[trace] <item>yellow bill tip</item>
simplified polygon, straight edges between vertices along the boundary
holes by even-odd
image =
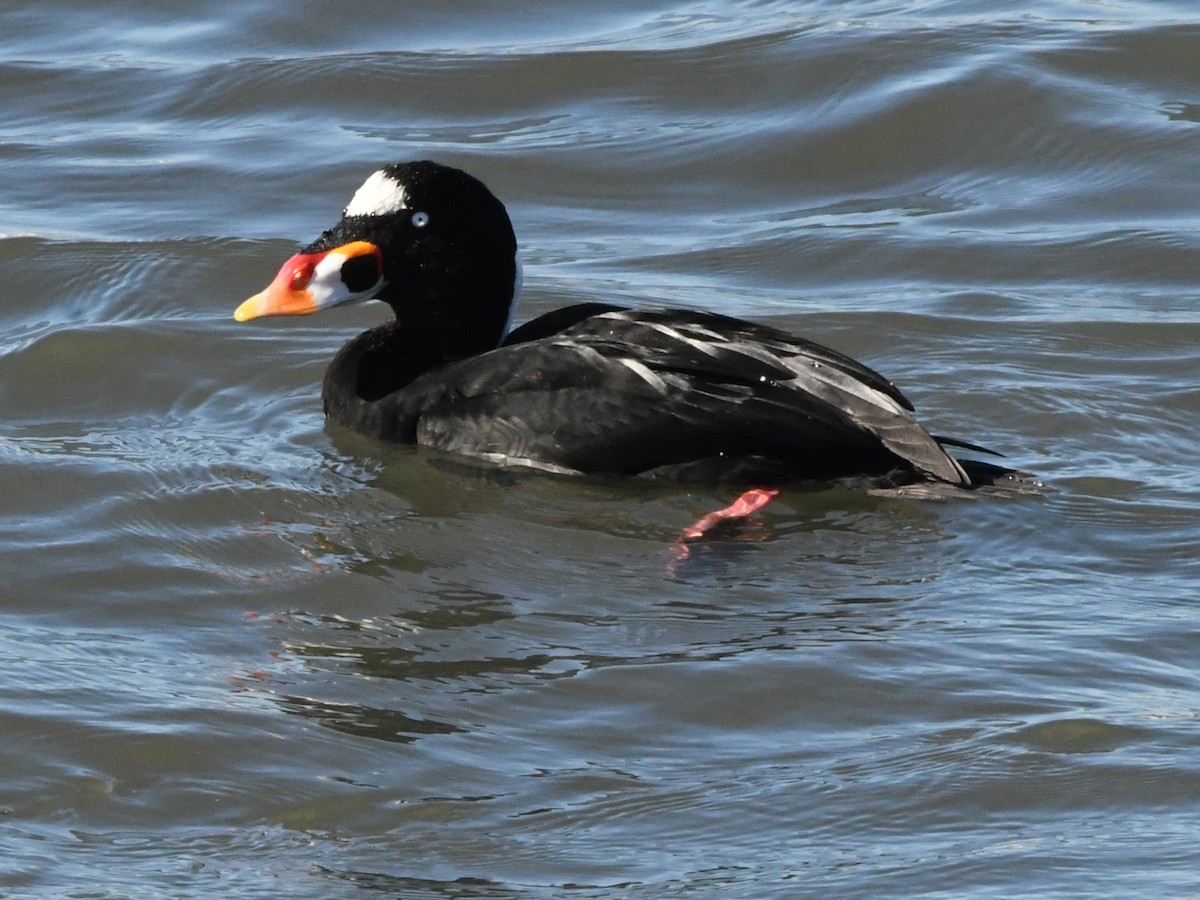
[[[242,302],[233,313],[234,319],[238,322],[245,322],[260,316],[259,308],[261,307],[261,294],[257,294]]]

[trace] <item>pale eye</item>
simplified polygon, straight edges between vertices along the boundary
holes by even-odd
[[[428,214],[422,211],[414,213],[411,219],[412,225],[417,228],[423,228],[428,225],[430,220]]]

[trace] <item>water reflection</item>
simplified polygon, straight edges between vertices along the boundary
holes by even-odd
[[[451,734],[462,730],[454,725],[434,720],[411,717],[397,710],[370,707],[360,704],[338,703],[295,695],[277,695],[276,699],[283,711],[307,717],[332,730],[361,737],[404,743],[414,741],[419,737],[434,734]]]
[[[458,900],[506,900],[527,896],[526,889],[515,889],[485,878],[460,877],[444,880],[389,875],[384,873],[348,870],[340,870],[318,867],[319,873],[341,884],[348,884],[359,889],[384,893],[389,896],[410,898],[433,897],[446,897]],[[573,890],[585,885],[572,885]]]
[[[789,594],[743,584],[739,594],[723,603],[697,596],[689,584],[663,580],[664,591],[657,599],[604,596],[606,585],[593,585],[601,594],[529,598],[455,589],[405,597],[393,613],[354,619],[343,615],[279,614],[271,621],[275,649],[271,666],[247,682],[253,690],[265,690],[285,712],[306,717],[335,731],[378,740],[407,743],[425,737],[486,729],[479,711],[518,696],[528,715],[539,706],[538,691],[565,678],[625,668],[633,670],[758,659],[851,642],[880,641],[913,624],[902,597],[864,594],[815,599],[802,590]]]

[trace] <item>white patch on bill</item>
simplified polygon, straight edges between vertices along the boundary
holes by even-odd
[[[344,211],[343,216],[375,216],[395,213],[406,208],[407,199],[404,185],[390,176],[383,170],[378,170],[369,177],[354,195]]]

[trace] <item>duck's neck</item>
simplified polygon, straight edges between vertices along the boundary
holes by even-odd
[[[363,401],[372,402],[401,389],[422,374],[446,363],[471,357],[497,348],[503,341],[511,318],[510,307],[497,305],[490,311],[477,307],[464,309],[462,305],[451,303],[434,303],[414,308],[400,307],[396,319],[366,332],[342,348],[330,365],[326,378],[327,386],[332,379]]]

